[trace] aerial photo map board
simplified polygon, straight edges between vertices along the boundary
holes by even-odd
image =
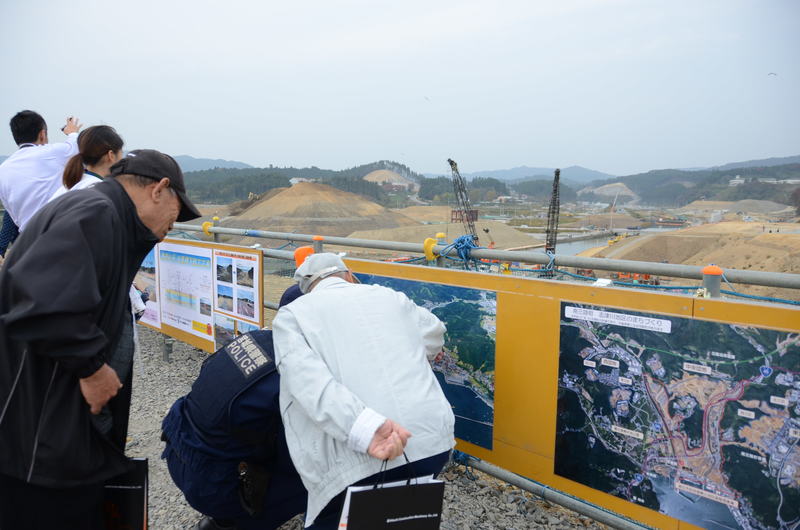
[[[800,334],[760,328],[571,303],[562,301],[555,462],[555,474],[704,528],[797,528],[800,521]]]
[[[443,358],[434,364],[433,369],[454,412],[456,420],[455,431],[456,437],[487,449],[492,449],[494,414],[495,345],[497,300],[495,291],[491,291],[365,274],[357,274],[361,283],[382,285],[404,293],[417,304],[428,309],[447,325]]]
[[[259,328],[263,325],[262,299],[263,293],[262,268],[262,254],[257,250],[210,243],[171,239],[160,242],[145,259],[134,282],[140,290],[148,291],[150,299],[141,322],[207,351],[214,351],[234,339],[236,335]]]

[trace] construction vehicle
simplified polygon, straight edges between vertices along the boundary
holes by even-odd
[[[660,281],[658,277],[650,274],[641,273],[619,272],[614,272],[610,275],[613,280],[629,283],[651,285],[660,285]]]
[[[478,237],[475,226],[475,222],[478,217],[478,210],[472,208],[466,188],[465,180],[460,174],[457,164],[454,160],[448,158],[448,162],[451,168],[454,190],[457,206],[451,212],[451,222],[461,222],[465,230],[465,235],[471,235],[476,244],[478,244]]]

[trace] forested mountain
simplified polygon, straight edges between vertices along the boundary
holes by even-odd
[[[272,189],[290,186],[289,178],[283,175],[263,169],[225,169],[217,168],[210,170],[189,172],[184,174],[188,194],[192,200],[201,203],[225,204],[249,198],[250,193],[261,194]]]
[[[750,167],[768,167],[800,163],[800,155],[795,156],[785,157],[775,157],[764,159],[759,159],[725,164],[720,166],[716,166],[708,168],[697,168],[695,169],[726,170]]]
[[[461,173],[467,180],[479,177],[483,177],[492,178],[507,182],[512,181],[547,179],[552,180],[555,168],[519,166],[514,168],[498,170],[492,170],[472,172],[463,172]],[[579,166],[571,166],[561,169],[561,178],[583,183],[587,183],[598,179],[613,178],[613,175],[590,169]],[[449,172],[443,172],[439,174],[435,173],[428,173],[427,176],[449,175]]]
[[[448,203],[454,201],[454,192],[453,183],[451,177],[443,177],[427,178],[423,177],[420,181],[420,187],[418,195],[421,199],[441,203]],[[472,202],[492,201],[499,196],[510,194],[508,188],[505,183],[493,178],[484,178],[478,177],[467,183],[467,188],[471,203]]]
[[[510,186],[518,193],[526,195],[536,200],[549,201],[552,191],[552,180],[545,180],[538,179],[519,182]],[[559,195],[561,202],[575,202],[578,197],[576,190],[568,184],[560,182],[559,187]]]
[[[317,180],[346,191],[357,193],[385,205],[394,201],[380,185],[363,181],[364,176],[375,170],[388,169],[420,183],[419,197],[424,200],[444,203],[453,200],[453,187],[450,175],[431,178],[427,178],[400,163],[384,160],[341,170],[322,169],[314,166],[308,168],[278,167],[233,169],[228,167],[186,172],[187,187],[191,197],[199,202],[225,203],[247,199],[250,193],[260,194],[274,188],[288,186],[291,178],[304,178]],[[701,170],[656,170],[639,174],[592,181],[590,187],[596,187],[615,182],[623,182],[640,197],[642,203],[660,206],[682,206],[697,199],[722,200],[763,199],[788,204],[790,195],[797,186],[761,183],[757,179],[772,178],[779,180],[800,178],[800,162],[776,166],[720,168]],[[467,183],[471,201],[476,202],[492,200],[501,195],[509,195],[509,185],[518,192],[543,200],[549,198],[552,185],[552,172],[546,175],[535,176],[521,182],[506,182],[483,174]],[[562,170],[561,197],[564,202],[571,202],[579,185],[572,179],[566,178],[567,169]],[[739,186],[729,186],[727,182],[738,175],[749,181]]]
[[[174,157],[184,173],[192,171],[197,171],[218,168],[233,168],[238,169],[254,167],[242,162],[219,159],[196,158],[188,155],[179,155]]]
[[[198,202],[215,203],[227,203],[247,199],[250,193],[260,194],[278,187],[289,187],[291,178],[302,178],[318,180],[344,191],[360,194],[382,204],[387,204],[389,200],[387,193],[378,184],[362,180],[366,174],[379,169],[389,169],[414,180],[425,179],[421,175],[411,170],[405,165],[390,161],[379,161],[339,171],[323,169],[313,166],[309,168],[278,167],[237,169],[227,168],[218,168],[187,172],[185,176],[190,197]]]
[[[798,185],[783,185],[762,183],[758,179],[773,178],[778,180],[791,179],[800,179],[800,162],[778,166],[766,167],[740,167],[726,170],[720,169],[687,171],[683,170],[656,170],[645,173],[592,182],[590,186],[595,187],[616,182],[622,182],[641,198],[641,203],[660,206],[682,206],[696,200],[709,200],[732,201],[747,199],[770,200],[788,205],[790,195]],[[736,186],[729,186],[729,181],[738,176],[745,179],[746,183]]]

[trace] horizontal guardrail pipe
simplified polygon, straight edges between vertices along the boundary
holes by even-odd
[[[554,255],[554,265],[559,266],[612,271],[619,271],[657,275],[702,280],[703,275],[702,271],[703,267],[686,265],[610,259],[606,258],[593,258],[574,256],[564,256]],[[800,275],[796,274],[761,271],[748,271],[733,269],[725,269],[725,278],[731,283],[787,288],[800,289]],[[529,263],[548,264],[551,260],[546,254],[538,252],[522,251],[510,251],[483,249],[476,249],[471,252],[471,256],[481,259],[496,259]],[[439,251],[444,249],[437,246],[434,250]]]
[[[497,466],[472,457],[468,457],[468,465],[487,474],[527,491],[547,501],[564,507],[601,523],[620,530],[642,530],[650,527],[642,525],[626,518],[600,508],[537,482],[520,476]]]
[[[324,236],[324,244],[365,248],[406,252],[423,253],[422,244],[361,239],[333,236]],[[211,227],[208,232],[213,233],[251,237],[313,243],[313,235],[233,228]],[[175,223],[174,230],[198,231],[203,232],[202,227],[180,223]]]
[[[703,278],[702,267],[698,266],[586,257],[554,255],[554,265],[559,266],[600,270],[629,272],[699,280]],[[728,282],[733,283],[783,288],[800,289],[800,274],[759,271],[748,271],[733,269],[725,269],[725,278]],[[385,250],[423,254],[423,244],[405,243],[331,236],[325,236],[324,243],[328,245],[334,245]],[[492,249],[473,249],[470,254],[474,258],[549,265],[551,258],[542,252],[526,251],[512,251]],[[211,227],[208,232],[215,233],[292,241],[313,242],[313,235],[298,234],[234,228]],[[173,227],[178,230],[203,231],[201,226],[178,223]],[[435,253],[441,253],[448,245],[434,245]],[[456,249],[449,249],[448,255],[454,257],[458,255]]]
[[[289,251],[278,250],[272,249],[261,249],[262,254],[266,257],[274,258],[292,261],[294,260],[294,256],[293,252]]]

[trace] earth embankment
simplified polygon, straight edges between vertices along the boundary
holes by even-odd
[[[648,234],[627,238],[610,246],[591,249],[580,254],[585,256],[703,266],[713,263],[725,269],[756,270],[800,274],[800,223],[768,223],[722,222],[662,233]],[[742,292],[800,300],[800,291],[765,287],[741,287]]]

